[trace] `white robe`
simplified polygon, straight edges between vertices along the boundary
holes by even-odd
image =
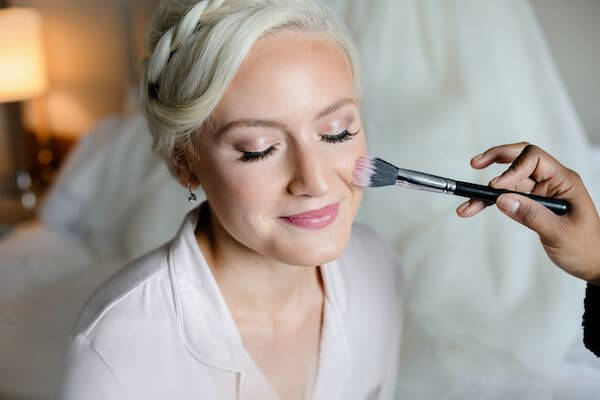
[[[197,209],[189,213],[176,237],[170,242],[128,265],[98,290],[89,301],[75,327],[62,392],[62,399],[203,399],[276,399],[276,394],[246,350],[231,314],[197,243],[194,233],[198,217]],[[392,399],[397,375],[402,322],[401,271],[394,254],[371,230],[361,225],[355,225],[349,244],[339,258],[322,266],[325,293],[324,314],[318,369],[312,398],[325,400],[340,399]]]

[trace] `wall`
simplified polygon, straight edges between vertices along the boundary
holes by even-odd
[[[44,17],[44,25],[51,90],[46,98],[51,131],[66,136],[76,136],[86,132],[98,117],[120,113],[123,109],[127,86],[136,79],[134,75],[139,71],[130,65],[138,65],[144,53],[143,40],[146,20],[156,5],[157,0],[16,0],[12,0],[10,5],[39,8]],[[130,47],[126,41],[128,27],[131,27],[132,42]],[[29,114],[28,119],[30,124],[35,124],[36,116]],[[135,61],[130,60],[131,49],[134,55]]]
[[[561,75],[585,129],[592,142],[600,146],[600,68],[600,17],[600,0],[530,0],[539,21],[543,28]]]

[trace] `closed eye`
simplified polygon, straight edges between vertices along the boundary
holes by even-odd
[[[276,146],[272,146],[261,152],[243,152],[241,159],[241,161],[248,162],[254,162],[262,160],[268,157],[276,150]],[[322,135],[320,139],[328,143],[339,143],[344,142],[350,140],[360,132],[360,130],[353,133],[346,130],[338,134],[334,135]]]
[[[350,140],[359,133],[359,131],[352,133],[347,130],[344,131],[336,135],[324,135],[321,137],[323,141],[330,143],[335,143],[344,142]]]
[[[243,154],[241,158],[242,161],[249,162],[254,162],[259,161],[269,156],[276,148],[276,146],[272,146],[261,152],[243,152]]]

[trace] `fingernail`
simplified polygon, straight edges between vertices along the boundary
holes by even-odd
[[[503,210],[508,212],[508,213],[512,214],[516,213],[520,206],[520,205],[519,201],[509,197],[508,197],[503,196],[499,198],[497,203],[499,207]]]
[[[470,201],[468,201],[464,203],[456,210],[460,213],[464,212],[470,205]]]
[[[472,158],[473,161],[478,161],[483,158],[484,154],[480,154]]]
[[[501,176],[499,176],[490,181],[489,185],[491,186],[492,185],[496,184],[501,178]]]

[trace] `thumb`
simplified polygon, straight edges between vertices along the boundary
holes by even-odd
[[[541,237],[549,239],[558,231],[557,227],[560,225],[559,217],[550,210],[541,204],[525,196],[513,194],[504,194],[499,196],[496,203],[498,208],[504,213],[514,220],[531,229],[538,233]]]

